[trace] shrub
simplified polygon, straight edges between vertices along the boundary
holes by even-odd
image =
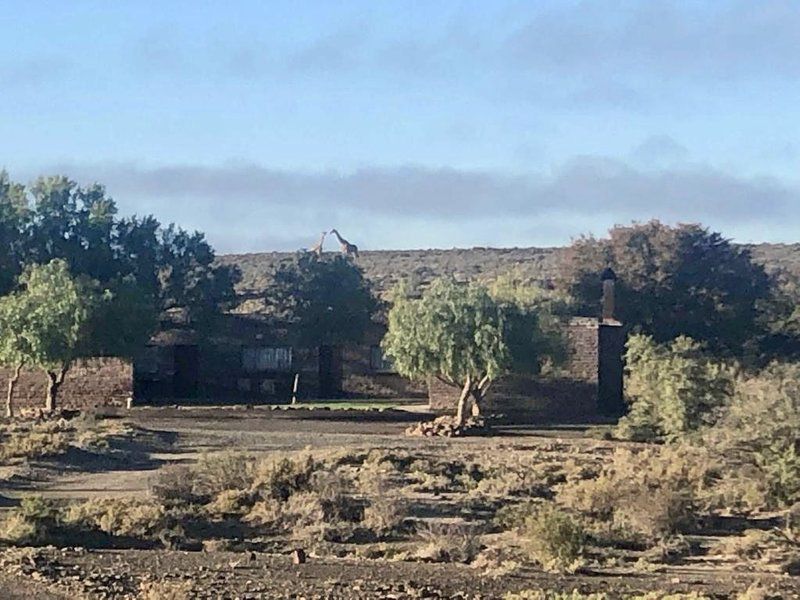
[[[138,598],[141,600],[189,600],[193,597],[191,594],[192,588],[190,582],[163,582],[143,582],[140,586]]]
[[[13,458],[20,458],[35,459],[64,454],[70,446],[68,437],[64,432],[58,431],[19,431],[10,435],[2,444],[0,448],[0,460],[7,460]]]
[[[683,446],[667,446],[638,450],[618,449],[596,478],[569,482],[560,488],[557,498],[560,503],[588,517],[612,526],[615,535],[632,540],[650,543],[681,530],[691,524],[700,494],[708,485],[714,467],[703,451]]]
[[[703,440],[725,463],[725,486],[720,487],[721,502],[750,509],[771,508],[786,506],[800,496],[800,409],[800,364],[790,365],[772,365],[756,376],[737,380],[732,400],[715,427],[708,431]]]
[[[571,592],[564,592],[540,590],[524,590],[517,592],[509,592],[503,596],[503,600],[609,600],[609,596],[604,593],[592,593],[584,594],[575,589]]]
[[[152,494],[161,501],[170,504],[174,503],[187,504],[200,502],[202,499],[196,496],[194,485],[194,471],[190,466],[178,464],[164,467],[152,481],[150,486]]]
[[[2,528],[2,538],[11,543],[21,545],[39,544],[47,542],[51,537],[57,533],[62,521],[62,515],[59,507],[53,500],[47,500],[37,496],[23,498],[17,508],[4,520]]]
[[[315,472],[323,466],[309,454],[296,457],[283,457],[276,459],[272,458],[264,460],[255,465],[253,473],[252,489],[257,490],[262,497],[266,497],[285,502],[293,493],[306,490],[310,487],[311,479]]]
[[[534,514],[527,517],[523,526],[522,534],[525,540],[525,545],[535,560],[547,570],[564,571],[574,572],[580,564],[585,540],[584,531],[574,517],[565,513],[551,505],[546,505]]]
[[[364,509],[363,519],[361,525],[365,528],[371,531],[379,538],[386,537],[401,527],[407,516],[407,506],[405,502],[396,496],[381,494],[370,498],[368,505]]]
[[[227,490],[246,490],[251,487],[254,475],[254,460],[249,455],[230,452],[202,456],[196,465],[171,465],[161,470],[151,485],[151,491],[159,499],[167,504],[208,503]]]
[[[716,416],[716,412],[732,394],[733,374],[729,367],[709,360],[702,352],[701,345],[686,337],[679,337],[667,345],[658,345],[649,336],[635,335],[629,338],[625,357],[626,367],[625,391],[630,403],[630,413],[620,420],[616,433],[618,437],[641,441],[663,436],[669,439],[674,439],[712,423]]]
[[[148,499],[126,498],[127,499],[106,498],[85,501],[81,503],[71,505],[66,511],[64,517],[64,523],[74,527],[96,529],[110,535],[146,539],[155,537],[165,529],[167,524],[166,512],[161,504]]]
[[[461,522],[456,523],[442,522],[427,522],[417,527],[417,534],[423,546],[417,551],[416,556],[421,559],[437,562],[451,562],[470,563],[475,559],[481,549],[476,526]]]

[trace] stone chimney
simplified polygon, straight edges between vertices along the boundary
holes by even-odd
[[[602,289],[602,306],[601,321],[607,323],[617,323],[614,315],[615,311],[615,282],[617,277],[614,271],[609,266],[601,273]]]

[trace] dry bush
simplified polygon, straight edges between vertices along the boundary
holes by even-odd
[[[522,535],[525,541],[525,546],[535,560],[546,570],[574,572],[583,564],[582,555],[586,537],[582,527],[574,517],[551,505],[545,505],[535,513],[527,517],[522,528]]]
[[[542,470],[542,465],[515,456],[514,459],[489,469],[480,479],[471,491],[472,494],[494,497],[547,497],[549,493],[549,475]]]
[[[62,522],[62,514],[58,505],[53,501],[34,496],[22,498],[19,506],[10,513],[2,523],[0,530],[0,537],[11,544],[22,545],[40,544],[49,541],[53,535],[57,534]]]
[[[142,539],[149,539],[157,536],[167,528],[167,517],[164,507],[160,504],[149,499],[125,498],[127,499],[106,498],[90,500],[69,506],[64,514],[63,521],[65,525],[77,528],[99,530],[109,535]]]
[[[372,496],[364,510],[361,526],[373,532],[379,539],[387,537],[402,527],[408,515],[407,504],[400,498],[385,493]]]
[[[100,422],[92,415],[83,415],[70,419],[61,417],[42,420],[16,420],[0,426],[0,461],[7,461],[13,459],[34,459],[59,456],[64,454],[72,447],[98,452],[108,450],[110,438],[116,435],[122,435],[130,428],[126,425],[117,423]]]
[[[237,489],[248,489],[253,481],[255,460],[247,454],[233,452],[220,453],[203,455],[198,462],[192,469],[194,482],[193,487],[193,493],[197,496],[208,499],[212,498],[224,490]]]
[[[254,460],[246,454],[228,452],[202,456],[195,465],[171,465],[161,470],[151,485],[151,492],[160,500],[168,504],[205,504],[210,502],[223,492],[230,490],[247,490],[252,486],[254,474]]]
[[[559,503],[597,521],[612,525],[617,534],[644,542],[652,543],[661,538],[681,531],[691,524],[700,493],[707,488],[713,465],[702,451],[685,447],[665,446],[634,451],[625,449],[618,449],[596,478],[569,482],[560,488],[557,497]]]
[[[709,554],[725,557],[729,557],[734,560],[739,560],[743,559],[758,565],[775,567],[779,570],[787,572],[795,570],[800,559],[800,546],[778,531],[748,530],[741,535],[725,538],[716,543],[710,550]]]
[[[171,582],[162,581],[158,582],[142,582],[140,586],[138,598],[141,600],[190,600],[192,597],[192,585],[188,582]]]
[[[316,472],[308,478],[285,477],[288,471],[297,475],[297,470],[281,464],[278,469],[269,471],[280,475],[267,480],[272,484],[265,487],[267,493],[285,492],[290,494],[284,499],[278,498],[265,494],[252,507],[244,517],[244,521],[262,525],[277,533],[291,532],[295,538],[312,540],[339,541],[352,535],[354,528],[364,518],[364,504],[351,494],[352,483],[337,473]]]
[[[194,470],[190,466],[178,464],[179,465],[169,465],[160,470],[157,475],[150,483],[151,492],[157,499],[167,504],[189,504],[198,503],[203,500],[194,494]]]
[[[417,535],[422,544],[415,554],[417,558],[434,562],[447,562],[470,563],[476,558],[481,549],[478,528],[474,525],[462,522],[455,523],[445,522],[427,522],[417,527]]]
[[[290,457],[271,458],[260,461],[253,468],[251,489],[258,492],[262,498],[270,498],[280,501],[285,501],[295,492],[307,490],[310,486],[313,473],[325,467],[308,453],[297,457]]]
[[[563,592],[543,590],[525,590],[517,592],[511,592],[507,593],[503,596],[503,600],[609,600],[609,596],[604,593],[592,593],[584,594],[575,589],[571,592]]]
[[[539,501],[527,501],[517,504],[505,504],[498,509],[493,520],[496,525],[502,529],[509,530],[521,529],[528,518],[535,515],[540,509],[542,505]]]
[[[234,489],[226,489],[219,492],[204,508],[207,514],[214,517],[226,517],[246,514],[252,507],[254,503],[254,494],[248,490]]]
[[[21,458],[34,459],[64,454],[70,446],[68,436],[62,432],[42,432],[33,431],[25,433],[18,433],[5,440],[0,448],[0,460],[6,460],[14,458]]]

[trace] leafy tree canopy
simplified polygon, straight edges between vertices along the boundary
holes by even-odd
[[[618,318],[632,329],[652,336],[659,343],[685,335],[705,344],[711,352],[740,356],[745,348],[760,336],[758,305],[770,296],[770,281],[762,266],[752,263],[749,251],[734,246],[720,235],[695,224],[672,227],[653,220],[645,224],[613,227],[605,239],[583,237],[573,242],[564,265],[561,284],[576,300],[576,310],[585,314],[597,314],[599,305],[598,281],[600,272],[610,265],[618,277],[616,288]]]
[[[9,292],[27,264],[45,264],[54,259],[65,260],[74,276],[84,276],[96,281],[116,297],[126,297],[129,305],[137,295],[142,301],[137,313],[148,307],[154,310],[186,309],[194,323],[201,324],[232,301],[239,274],[235,267],[216,265],[214,252],[201,233],[189,233],[172,225],[163,228],[153,216],[119,218],[115,202],[98,183],[84,187],[63,176],[41,177],[27,187],[10,182],[5,172],[0,172],[0,241],[5,242],[0,250],[0,294]]]
[[[278,315],[296,324],[301,343],[311,346],[336,345],[361,342],[378,305],[360,268],[347,258],[339,255],[320,258],[312,253],[301,253],[279,266],[274,275],[275,284],[273,295],[266,300],[275,308]]]
[[[484,285],[458,283],[451,279],[440,279],[434,281],[420,298],[414,298],[406,285],[395,290],[389,317],[388,331],[383,341],[383,348],[399,373],[412,379],[423,380],[433,377],[462,390],[457,409],[457,419],[462,424],[470,412],[479,412],[480,404],[493,380],[512,370],[534,370],[538,368],[537,342],[540,338],[535,312],[522,310],[515,302],[498,302]]]

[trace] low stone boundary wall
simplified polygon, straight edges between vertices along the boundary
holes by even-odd
[[[562,421],[579,420],[597,415],[597,388],[595,384],[568,379],[542,379],[521,375],[509,375],[499,379],[492,384],[484,401],[483,408],[484,413],[502,413],[514,420],[522,422],[534,420],[558,420]],[[434,378],[428,385],[430,409],[438,413],[447,414],[454,414],[461,390],[447,385]]]
[[[98,407],[125,406],[128,399],[133,396],[133,368],[129,362],[116,358],[93,358],[78,361],[70,368],[59,391],[58,408],[71,409],[86,409]],[[44,408],[47,382],[46,377],[41,370],[23,369],[15,391],[13,402],[16,410]],[[8,380],[13,373],[12,369],[5,368],[0,370],[2,401],[4,406]]]

